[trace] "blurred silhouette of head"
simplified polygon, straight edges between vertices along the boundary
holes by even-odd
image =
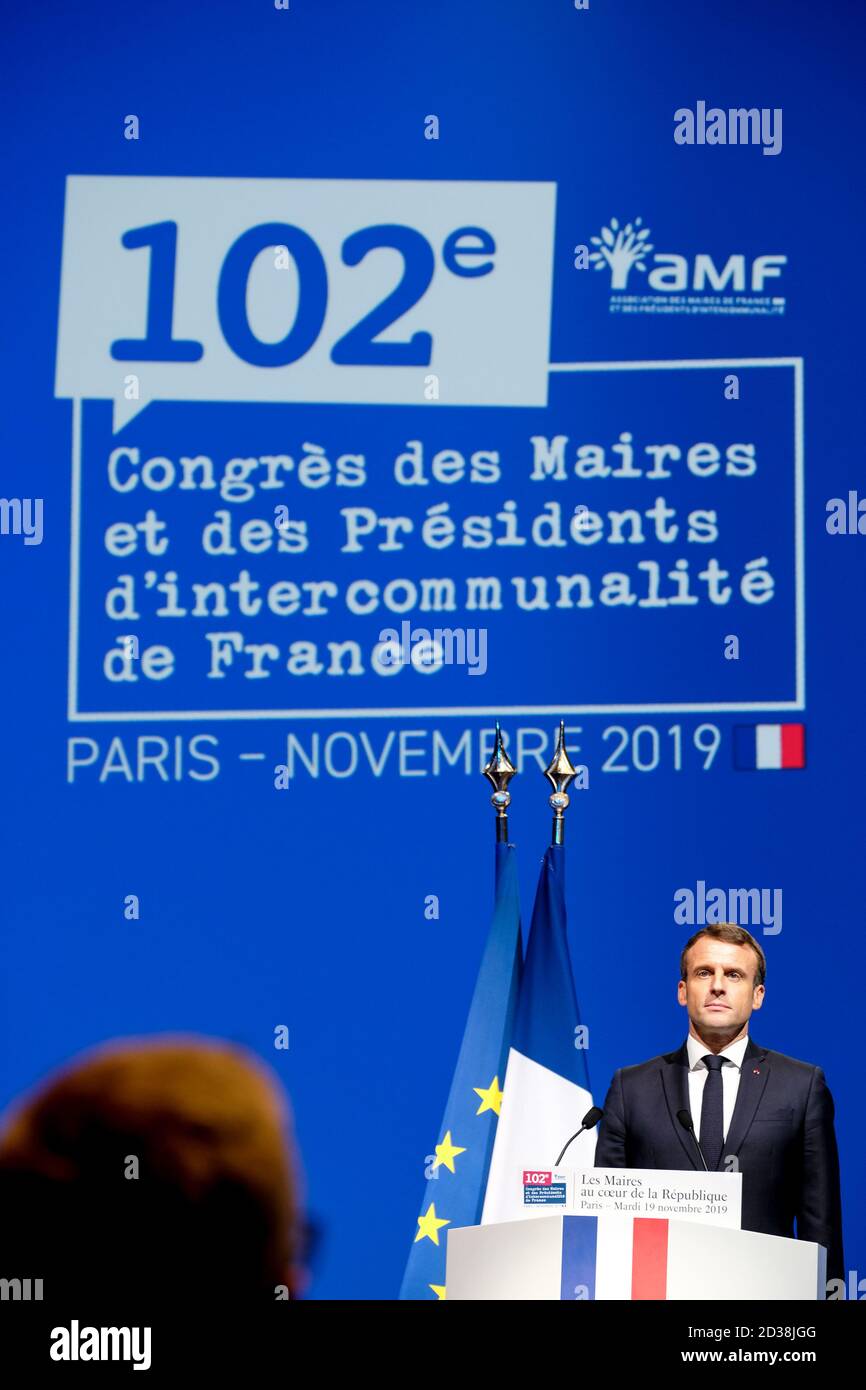
[[[300,1284],[298,1234],[300,1227],[299,1179],[286,1097],[262,1063],[239,1048],[213,1040],[169,1037],[111,1043],[72,1062],[15,1110],[0,1137],[0,1254],[3,1276],[43,1278],[46,1300],[60,1294],[67,1303],[70,1291],[137,1304],[167,1300],[183,1304],[231,1300],[273,1301],[284,1284],[293,1297]]]

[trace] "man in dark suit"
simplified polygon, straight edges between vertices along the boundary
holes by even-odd
[[[761,1007],[765,993],[766,959],[757,941],[741,926],[709,925],[692,936],[682,951],[677,1001],[689,1011],[689,1037],[678,1050],[616,1071],[606,1098],[595,1155],[595,1166],[701,1170],[742,1172],[742,1228],[787,1237],[796,1237],[819,1243],[827,1249],[827,1279],[844,1279],[839,1163],[834,1127],[834,1105],[821,1068],[762,1047],[748,1035],[750,1015]]]

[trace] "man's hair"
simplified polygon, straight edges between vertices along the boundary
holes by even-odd
[[[757,963],[754,980],[754,986],[764,985],[766,977],[766,960],[763,950],[753,936],[745,929],[735,924],[725,923],[704,926],[687,941],[682,951],[680,961],[680,980],[687,980],[687,952],[702,937],[709,937],[716,941],[722,941],[737,945],[750,947],[756,955]]]
[[[274,1297],[274,1285],[285,1284],[296,1252],[299,1202],[288,1107],[278,1085],[262,1064],[239,1048],[211,1040],[170,1037],[156,1040],[134,1040],[97,1049],[63,1070],[17,1111],[0,1139],[0,1175],[5,1264],[17,1254],[23,1272],[46,1276],[46,1293],[86,1289],[100,1293],[107,1289],[144,1299],[177,1296],[184,1302],[204,1297]]]

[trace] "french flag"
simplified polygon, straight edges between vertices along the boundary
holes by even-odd
[[[805,768],[805,725],[801,723],[763,724],[734,727],[733,759],[735,770],[784,770]]]
[[[549,1207],[525,1205],[521,1175],[528,1162],[541,1162],[548,1168],[592,1105],[585,1048],[579,1047],[577,1034],[581,1026],[567,938],[564,884],[564,848],[555,844],[547,849],[540,875],[519,994],[514,1031],[508,1057],[501,1108],[486,1187],[482,1225],[549,1214]],[[584,1132],[569,1151],[571,1164],[592,1166],[597,1135],[594,1129]]]

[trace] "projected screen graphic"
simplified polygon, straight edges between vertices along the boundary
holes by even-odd
[[[736,914],[768,955],[767,998],[751,1029],[761,1045],[823,1067],[837,1106],[848,1267],[864,1266],[857,1056],[845,971],[861,927],[863,607],[860,312],[851,257],[862,116],[831,135],[817,124],[859,72],[857,44],[827,15],[816,47],[812,8],[784,6],[785,47],[767,14],[743,5],[689,16],[631,4],[617,20],[601,6],[334,7],[154,9],[153,24],[97,4],[88,17],[41,7],[69,44],[46,47],[33,15],[14,21],[8,185],[19,191],[4,236],[9,294],[3,564],[6,604],[7,961],[0,1098],[4,1106],[82,1049],[111,1038],[178,1032],[230,1038],[275,1068],[293,1105],[311,1212],[322,1233],[310,1297],[396,1297],[426,1190],[442,1192],[451,1173],[430,1167],[493,907],[494,816],[483,777],[499,720],[513,766],[508,832],[517,846],[524,933],[552,824],[546,778],[560,723],[577,776],[566,817],[568,929],[593,1102],[601,1106],[614,1071],[681,1046],[688,1022],[676,999],[680,949],[697,926]],[[783,110],[763,144],[704,139],[712,109]],[[692,138],[674,113],[704,101]],[[812,53],[809,84],[789,54]]]

